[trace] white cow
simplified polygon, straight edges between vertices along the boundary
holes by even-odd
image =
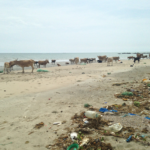
[[[9,62],[5,62],[4,65],[4,75],[6,70],[8,74],[10,71],[10,63]]]
[[[110,65],[110,62],[113,67],[113,57],[109,57],[108,59],[107,57],[107,66]]]

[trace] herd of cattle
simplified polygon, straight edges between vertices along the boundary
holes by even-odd
[[[34,65],[37,65],[40,69],[40,65],[44,65],[46,68],[46,64],[49,63],[49,60],[46,59],[45,61],[35,61],[31,59],[32,60],[17,60],[16,58],[16,60],[8,62],[5,62],[4,65],[4,74],[6,70],[7,72],[7,73],[11,71],[13,67],[14,66],[16,65],[22,67],[22,71],[24,74],[24,67],[29,67],[30,65],[32,69],[32,73],[33,73],[34,67]],[[97,62],[99,63],[106,62],[107,62],[107,66],[111,64],[112,65],[113,65],[113,61],[117,62],[118,60],[119,62],[120,57],[108,57],[105,55],[103,56],[97,56],[98,58]],[[71,64],[75,64],[77,65],[79,63],[87,63],[96,62],[96,58],[88,58],[80,59],[80,60],[79,62],[79,57],[77,57],[73,59],[69,59],[69,60]],[[129,56],[128,59],[134,59],[134,64],[137,60],[139,62],[141,58],[147,58],[147,55],[139,54],[138,52],[137,57]],[[51,64],[55,64],[56,60],[51,60]],[[70,63],[66,62],[66,65]],[[56,65],[60,66],[62,65],[58,64]],[[150,53],[149,56],[150,58]]]

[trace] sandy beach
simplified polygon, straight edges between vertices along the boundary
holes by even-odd
[[[150,59],[142,59],[140,63],[135,63],[134,67],[129,67],[133,64],[133,60],[124,60],[121,62],[113,63],[113,66],[109,66],[105,63],[92,63],[84,65],[80,65],[56,66],[48,68],[41,68],[50,71],[38,73],[35,69],[33,74],[30,69],[27,69],[23,75],[20,70],[14,71],[8,74],[0,74],[0,140],[0,150],[47,150],[46,145],[50,144],[54,144],[54,140],[58,138],[62,134],[66,134],[66,128],[74,128],[76,125],[72,123],[71,117],[75,115],[75,113],[80,113],[87,110],[83,104],[88,103],[95,108],[99,109],[104,106],[108,105],[125,103],[122,99],[117,99],[114,94],[126,91],[126,88],[134,87],[132,82],[137,82],[134,86],[140,83],[142,79],[149,78],[150,70]],[[106,136],[106,143],[110,143],[115,150],[148,150],[150,147],[134,142],[127,143],[126,139],[113,137],[114,136]],[[117,82],[129,82],[128,84],[119,86],[112,86],[112,84]],[[34,126],[41,122],[45,123],[43,127],[39,129],[35,129]],[[54,122],[64,122],[64,124],[58,125],[53,125]],[[149,124],[147,119],[144,124]],[[130,104],[130,101],[126,101],[126,104]],[[138,118],[134,125],[138,124]],[[125,125],[126,121],[121,123]],[[109,76],[108,73],[112,73]]]

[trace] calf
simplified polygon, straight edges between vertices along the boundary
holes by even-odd
[[[58,66],[62,66],[61,65],[57,63]]]
[[[137,60],[139,64],[140,60],[140,57],[135,57],[134,60],[134,64]]]
[[[102,63],[102,60],[97,60],[98,63]]]
[[[55,64],[56,60],[51,60],[51,63],[54,64]]]
[[[111,65],[113,66],[113,61],[113,57],[109,57],[108,59],[107,57],[107,66],[111,64],[110,63],[112,63]]]
[[[67,62],[64,64],[68,65],[70,63]]]

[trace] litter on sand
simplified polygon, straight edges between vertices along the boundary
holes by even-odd
[[[34,128],[39,129],[44,126],[44,123],[42,122],[38,124],[36,124]]]
[[[100,108],[100,110],[99,111],[104,113],[105,112],[119,112],[116,110],[109,110],[105,108]]]
[[[50,71],[46,70],[38,69],[37,72],[48,72]]]

